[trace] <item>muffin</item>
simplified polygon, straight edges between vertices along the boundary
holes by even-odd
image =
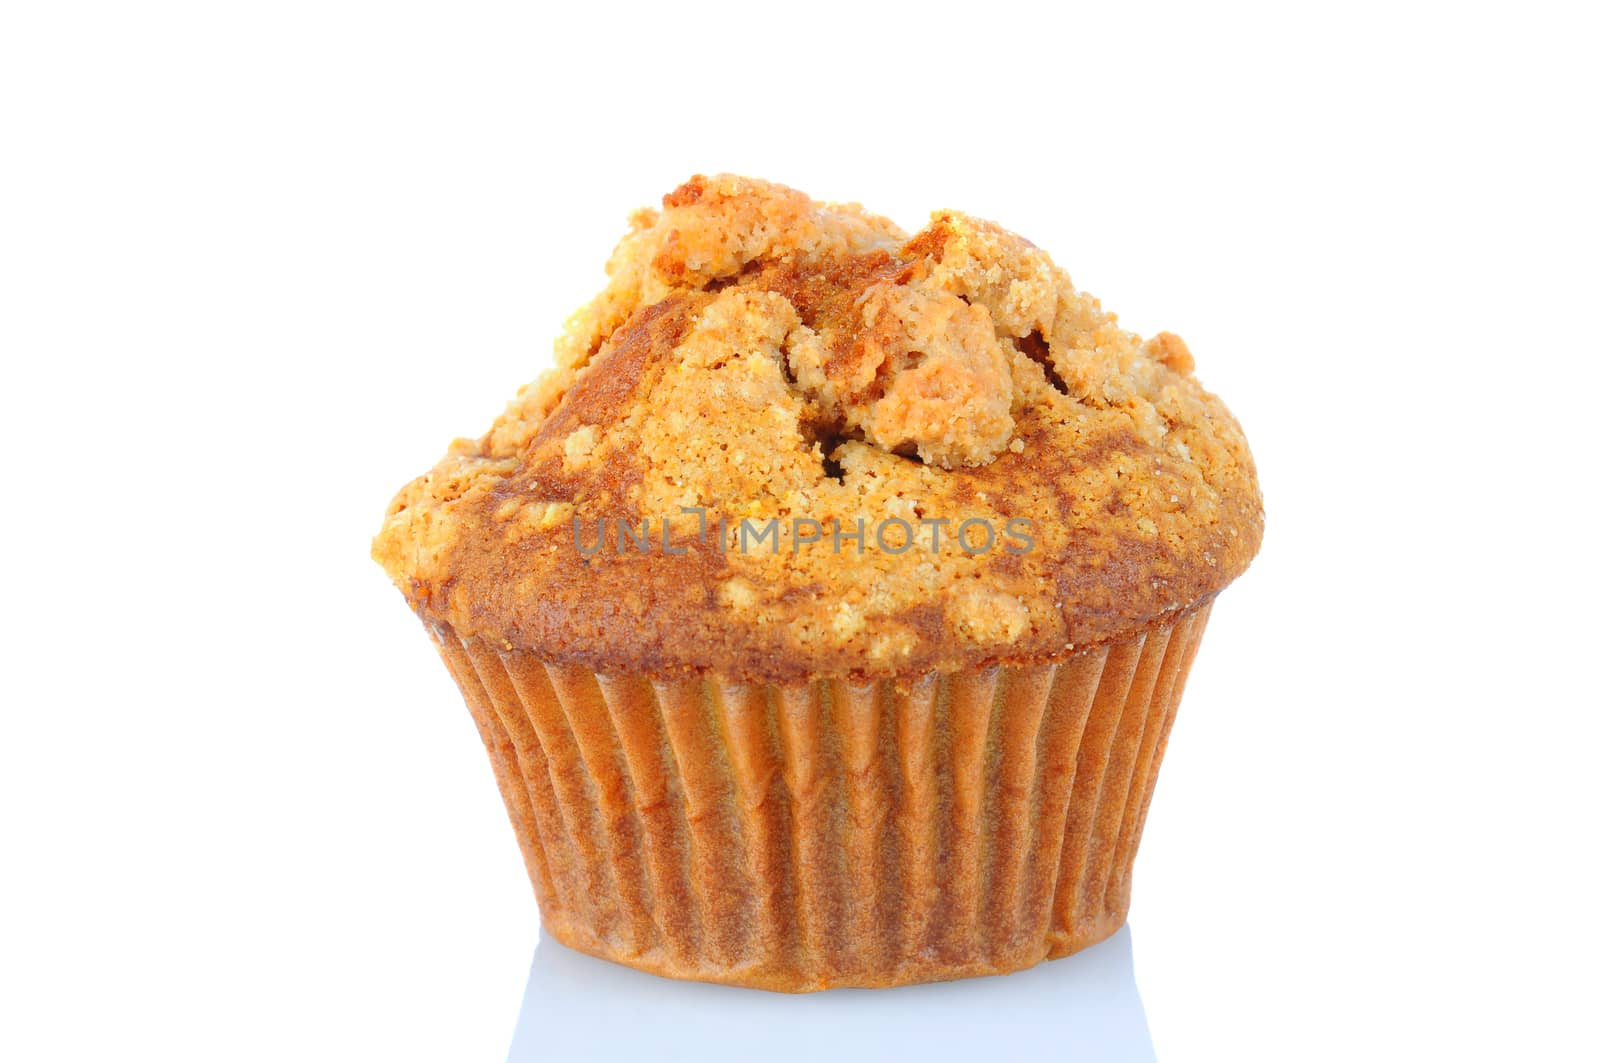
[[[606,287],[566,324],[551,371],[521,390],[481,439],[461,441],[394,499],[372,550],[435,640],[485,743],[547,930],[569,947],[662,975],[789,991],[901,984],[1015,971],[1102,941],[1126,919],[1132,865],[1176,708],[1215,595],[1245,569],[1261,544],[1262,504],[1252,459],[1235,418],[1194,380],[1191,354],[1177,335],[1134,336],[1030,242],[987,221],[944,210],[911,237],[886,219],[756,179],[697,176],[635,215],[608,263]]]

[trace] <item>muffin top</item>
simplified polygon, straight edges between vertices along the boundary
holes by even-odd
[[[728,175],[694,178],[635,215],[606,267],[610,283],[566,324],[552,370],[523,389],[479,440],[457,440],[434,469],[406,486],[392,502],[372,552],[424,619],[496,645],[594,669],[664,676],[708,671],[728,680],[793,681],[812,676],[869,677],[1050,660],[1141,629],[1214,594],[1243,571],[1261,544],[1263,504],[1243,433],[1223,403],[1195,382],[1189,349],[1171,332],[1145,339],[1125,330],[1032,243],[984,220],[942,210],[915,236],[853,205],[822,204],[780,185]]]

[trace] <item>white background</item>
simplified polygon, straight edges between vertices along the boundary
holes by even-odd
[[[698,171],[747,172],[887,213],[912,229],[945,205],[995,219],[1039,243],[1137,332],[1179,331],[1250,434],[1268,503],[1265,552],[1218,606],[1191,681],[1142,848],[1131,925],[1137,990],[1161,1059],[1595,1058],[1596,622],[1597,84],[1593,13],[1532,4],[1170,10],[983,4],[882,13],[867,4],[595,6],[11,3],[0,18],[0,431],[4,433],[4,672],[0,684],[0,1055],[9,1060],[144,1058],[502,1059],[512,1038],[537,930],[533,901],[474,729],[422,631],[366,552],[389,496],[544,367],[561,320],[595,291],[626,214]]]

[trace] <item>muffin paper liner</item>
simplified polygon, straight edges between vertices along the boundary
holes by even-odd
[[[1079,652],[1059,663],[913,676],[857,684],[829,679],[796,686],[746,685],[703,678],[663,681],[555,665],[429,625],[478,725],[522,851],[545,927],[571,948],[662,975],[789,991],[904,984],[1014,971],[1080,950],[1111,935],[1127,917],[1132,865],[1181,691],[1209,613],[1207,601],[1140,635]]]

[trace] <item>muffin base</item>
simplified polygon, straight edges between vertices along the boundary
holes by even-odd
[[[794,992],[842,986],[877,987],[1013,972],[1081,950],[1110,936],[1127,918],[1132,867],[1170,727],[1211,606],[1207,600],[1138,635],[1078,652],[1058,662],[851,683],[837,679],[778,686],[604,675],[459,637],[444,625],[429,625],[483,738],[536,894],[542,922],[559,941],[577,950],[664,976]]]

